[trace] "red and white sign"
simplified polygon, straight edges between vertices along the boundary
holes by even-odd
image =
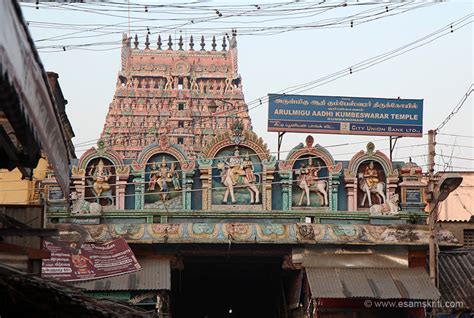
[[[58,279],[64,281],[75,281],[95,279],[120,275],[140,270],[141,268],[133,252],[122,237],[113,241],[102,244],[83,244],[77,254],[73,254],[69,251],[48,241],[44,243],[45,247],[51,254],[51,259],[43,259],[42,268],[42,277]],[[75,247],[75,243],[71,243],[71,247]]]

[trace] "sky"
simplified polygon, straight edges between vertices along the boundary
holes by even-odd
[[[149,29],[152,44],[156,42],[158,32],[163,38],[194,35],[195,39],[203,34],[208,38],[215,33],[220,39],[224,33],[237,28],[239,73],[241,74],[245,99],[248,103],[254,131],[265,140],[271,151],[277,151],[277,133],[267,132],[268,103],[264,100],[260,106],[258,100],[291,87],[318,79],[342,70],[345,76],[301,93],[307,95],[424,99],[424,132],[437,128],[459,103],[473,82],[473,1],[435,2],[404,2],[345,1],[328,1],[321,3],[310,1],[296,1],[290,2],[274,0],[260,3],[239,1],[198,2],[182,1],[134,1],[131,5],[130,31],[143,37]],[[117,74],[120,69],[120,45],[122,32],[128,32],[128,8],[123,0],[110,3],[92,3],[68,5],[41,2],[37,10],[34,3],[21,5],[46,70],[57,72],[64,95],[68,101],[67,112],[76,136],[73,140],[79,156],[99,138],[115,88]],[[473,114],[474,94],[470,95],[459,110],[440,131],[437,137],[437,170],[474,170],[474,141]],[[374,141],[376,148],[388,154],[389,137],[313,134],[315,142],[327,148],[336,160],[349,160],[357,152],[365,149],[367,142]],[[425,171],[427,162],[427,135],[422,138],[400,138],[393,154],[394,160],[408,161],[410,155]],[[350,68],[361,61],[396,49],[433,33],[444,27],[448,29],[413,45],[420,46],[363,70],[347,74]],[[281,156],[285,159],[287,151],[306,139],[306,133],[291,133],[284,136]],[[304,24],[318,27],[297,28]],[[464,17],[463,23],[452,23]],[[453,24],[453,32],[448,28]]]

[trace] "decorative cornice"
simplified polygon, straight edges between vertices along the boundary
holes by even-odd
[[[360,151],[353,156],[349,163],[348,168],[347,167],[348,172],[345,172],[345,175],[349,176],[353,175],[357,175],[357,171],[361,163],[368,161],[373,161],[378,162],[382,166],[387,177],[398,177],[398,171],[393,169],[392,165],[389,158],[385,154],[378,150],[374,152],[373,143],[369,143],[367,147],[367,151]]]
[[[188,155],[186,151],[182,149],[180,145],[172,144],[169,143],[167,137],[163,135],[158,142],[153,143],[145,147],[139,155],[137,161],[133,161],[132,167],[134,171],[140,171],[145,169],[146,165],[152,156],[159,154],[168,154],[174,157],[180,164],[182,170],[186,172],[191,171],[195,169],[195,160]]]
[[[301,143],[292,149],[289,153],[285,161],[281,161],[279,165],[279,170],[284,173],[291,171],[296,161],[303,156],[307,156],[316,157],[321,159],[324,163],[328,170],[332,174],[337,174],[341,172],[342,168],[342,163],[340,162],[336,164],[332,156],[327,149],[318,144],[313,147],[313,139],[310,135],[306,139],[306,147]]]
[[[266,160],[270,162],[272,157],[266,143],[264,143],[262,138],[258,136],[255,132],[251,131],[245,131],[236,139],[236,135],[228,131],[224,133],[219,134],[213,138],[203,150],[202,153],[204,158],[211,159],[215,157],[220,150],[226,147],[231,146],[245,146],[255,151],[260,160],[262,161]]]
[[[127,179],[130,173],[130,167],[124,165],[123,161],[118,153],[112,150],[103,147],[98,149],[92,147],[82,155],[79,161],[77,166],[72,166],[71,171],[72,175],[78,177],[84,177],[86,170],[87,166],[91,160],[98,158],[104,158],[110,161],[114,165],[116,174],[121,180]]]
[[[111,149],[104,148],[98,149],[92,147],[83,154],[80,159],[77,166],[79,170],[84,169],[88,166],[87,165],[92,159],[101,157],[109,160],[117,167],[123,167],[124,165],[123,161],[121,157],[118,153]]]

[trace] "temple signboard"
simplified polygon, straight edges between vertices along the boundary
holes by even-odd
[[[348,97],[269,94],[269,108],[268,131],[273,132],[298,132],[355,135],[374,135],[422,137],[423,127],[423,99],[396,99]]]

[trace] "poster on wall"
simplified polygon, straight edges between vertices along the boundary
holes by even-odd
[[[42,265],[42,277],[58,279],[64,281],[73,281],[88,280],[109,277],[139,271],[141,268],[133,252],[122,237],[117,239],[103,244],[83,244],[79,249],[77,253],[73,254],[69,251],[48,241],[43,242],[45,247],[51,254],[50,259],[44,259]],[[75,243],[71,242],[71,247],[75,248]]]
[[[331,134],[358,135],[395,136],[422,137],[423,131],[423,99],[397,99],[327,96],[289,95],[269,94],[268,132],[297,132]]]

